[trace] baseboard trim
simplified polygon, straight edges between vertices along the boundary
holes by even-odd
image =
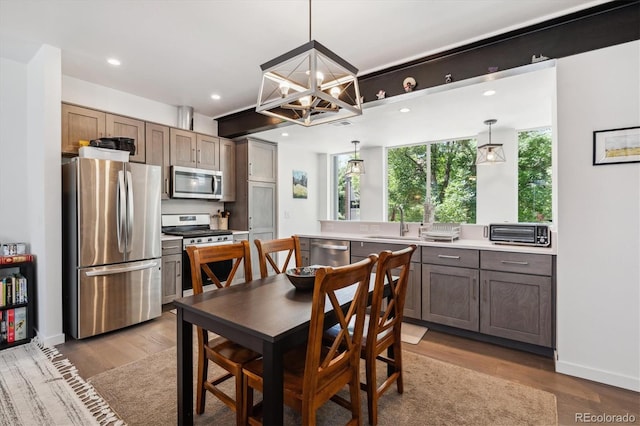
[[[582,365],[564,361],[556,361],[555,368],[556,372],[589,380],[638,392],[640,392],[640,378],[623,375],[607,371],[596,369]]]
[[[53,336],[44,336],[36,329],[36,334],[37,338],[42,346],[47,347],[52,347],[65,342],[65,334],[61,333]]]

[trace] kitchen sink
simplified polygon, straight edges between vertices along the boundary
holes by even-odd
[[[380,235],[368,235],[370,236],[365,236],[365,238],[377,239],[390,240],[399,240],[416,241],[420,241],[422,240],[418,237],[414,236],[400,236]]]

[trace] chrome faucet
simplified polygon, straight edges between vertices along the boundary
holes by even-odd
[[[400,236],[404,236],[405,234],[409,232],[408,226],[409,225],[404,223],[404,211],[402,206],[397,206],[400,212]]]

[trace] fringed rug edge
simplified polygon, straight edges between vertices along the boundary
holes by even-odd
[[[127,425],[109,405],[97,392],[94,387],[83,379],[79,374],[76,367],[54,347],[45,346],[37,336],[30,341],[35,344],[53,365],[62,376],[97,421],[102,426],[125,426]]]

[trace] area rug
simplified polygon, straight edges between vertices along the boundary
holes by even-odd
[[[418,344],[421,340],[424,335],[429,329],[426,327],[420,326],[413,324],[403,322],[401,329],[401,338],[402,342],[414,345]]]
[[[557,425],[556,396],[550,393],[487,375],[403,350],[405,369],[404,393],[400,396],[393,387],[379,400],[379,425],[510,425],[540,425],[546,426]],[[90,382],[122,419],[131,425],[174,425],[177,419],[176,408],[176,367],[175,348],[171,348],[130,364],[107,371],[91,378]],[[235,414],[209,393],[204,415],[193,414],[195,424],[231,425],[235,423]],[[318,425],[346,424],[349,416],[345,409],[329,401],[318,412]],[[285,407],[285,425],[301,424],[300,415]],[[367,423],[366,393],[361,392],[363,423]],[[227,382],[225,391],[232,392],[233,384]]]
[[[68,360],[62,358],[55,348],[45,348],[35,340],[27,344],[6,349],[0,352],[0,425],[30,426],[37,425],[119,425],[124,424],[110,409],[106,403],[97,395],[92,387],[79,377],[75,368]]]

